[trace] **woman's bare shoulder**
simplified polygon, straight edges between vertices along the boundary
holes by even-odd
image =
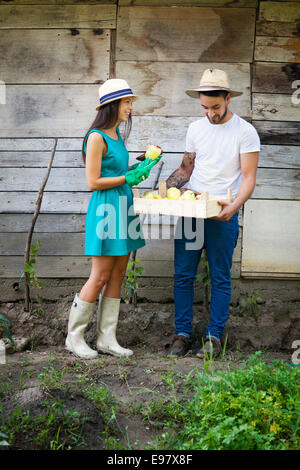
[[[99,145],[104,144],[104,139],[102,135],[98,132],[95,131],[88,135],[87,142],[91,143],[89,144]]]

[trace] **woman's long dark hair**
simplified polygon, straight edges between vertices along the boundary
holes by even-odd
[[[82,156],[84,164],[86,163],[86,155],[84,151],[84,144],[85,138],[89,131],[93,129],[98,129],[100,130],[113,128],[112,127],[117,123],[119,107],[121,101],[120,99],[111,102],[101,107],[98,112],[95,119],[89,128],[84,137],[82,147]],[[132,125],[132,119],[131,114],[127,120],[124,125],[124,129],[122,133],[122,137],[125,143],[126,143],[130,133]]]

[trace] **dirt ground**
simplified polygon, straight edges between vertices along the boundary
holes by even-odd
[[[23,303],[2,304],[0,310],[11,322],[11,332],[14,338],[23,338],[24,342],[19,351],[6,351],[7,365],[0,365],[0,405],[4,410],[4,420],[21,406],[23,411],[30,410],[30,416],[39,416],[43,411],[43,402],[50,398],[63,402],[68,409],[73,409],[87,416],[83,434],[85,450],[109,448],[145,449],[163,429],[163,425],[158,426],[151,418],[151,413],[147,414],[147,404],[154,400],[172,401],[172,394],[184,394],[184,381],[190,372],[204,369],[204,362],[194,357],[207,321],[203,306],[196,304],[194,325],[195,335],[191,350],[185,357],[176,359],[167,356],[168,346],[172,341],[174,304],[140,304],[137,309],[130,305],[122,304],[118,329],[118,339],[121,345],[134,350],[134,356],[120,359],[102,354],[95,359],[87,361],[78,359],[64,349],[70,299],[57,303],[37,304],[31,313],[24,312]],[[291,346],[293,341],[300,338],[300,319],[298,303],[288,304],[274,300],[259,306],[258,312],[242,312],[232,307],[227,326],[228,342],[224,359],[214,361],[214,370],[239,367],[250,354],[258,350],[265,351],[267,360],[278,359],[291,362]],[[116,416],[107,432],[107,422],[97,407],[89,400],[78,384],[83,376],[84,386],[92,384],[108,392],[116,406]],[[94,348],[96,338],[95,313],[86,330],[86,341]],[[15,445],[16,449],[34,449],[33,444],[20,435]],[[54,380],[55,372],[60,373],[59,385]],[[107,442],[108,433],[114,438]]]

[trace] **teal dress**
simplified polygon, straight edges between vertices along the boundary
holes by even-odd
[[[93,191],[88,207],[86,218],[85,233],[85,255],[96,256],[123,256],[146,245],[141,228],[139,216],[135,215],[133,209],[133,193],[128,183],[108,189]],[[103,132],[97,129],[92,129],[87,135],[84,144],[84,148],[86,152],[86,142],[89,134],[96,131],[102,135],[107,145],[107,153],[102,157],[101,172],[101,177],[112,177],[123,176],[128,170],[129,155],[118,129],[117,128],[118,140],[113,139]]]

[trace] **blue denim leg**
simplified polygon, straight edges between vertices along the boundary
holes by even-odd
[[[182,217],[178,222],[177,229],[179,225],[182,235],[181,239],[175,237],[174,250],[174,293],[175,315],[175,330],[176,334],[181,334],[188,337],[192,336],[193,305],[194,297],[194,281],[201,255],[202,249],[187,249],[187,245],[194,242],[196,238],[186,238],[186,234],[184,228],[184,220]],[[196,223],[195,219],[192,219],[192,230],[196,231]]]
[[[229,313],[229,309],[231,297],[231,270],[233,253],[237,242],[239,232],[238,219],[238,214],[236,214],[227,222],[219,221],[212,219],[206,219],[204,227],[205,239],[205,247],[209,266],[211,286],[210,315],[210,320],[209,324],[206,328],[206,336],[212,336],[221,339],[224,334],[224,329]]]

